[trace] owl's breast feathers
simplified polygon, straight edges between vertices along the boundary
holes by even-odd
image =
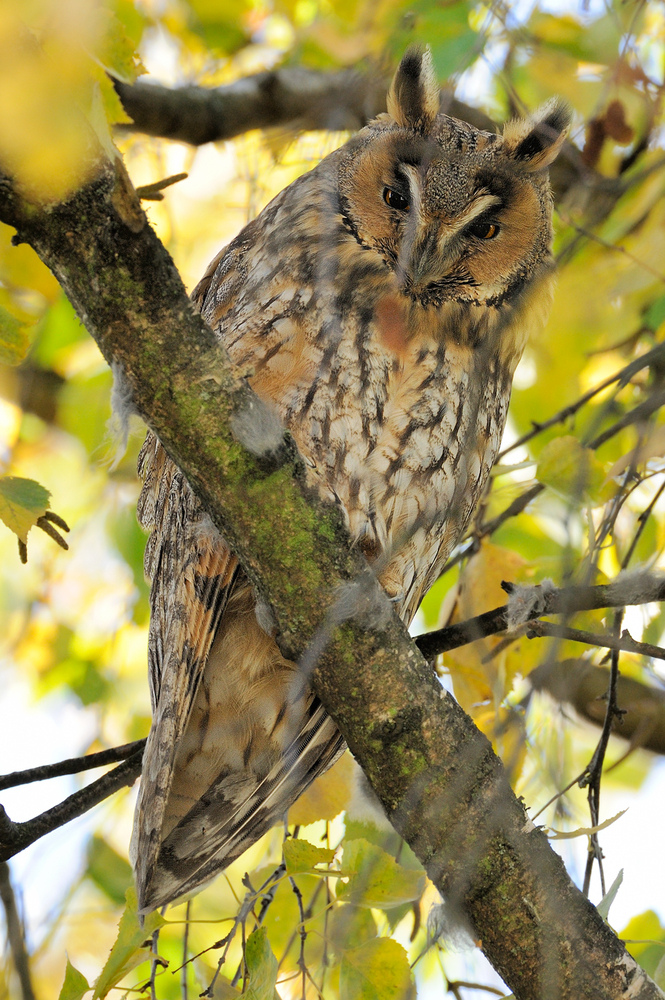
[[[439,306],[425,305],[402,289],[381,255],[363,246],[348,229],[331,190],[323,198],[306,200],[296,184],[272,208],[272,227],[255,232],[251,241],[240,238],[215,265],[201,309],[236,363],[251,370],[250,382],[259,395],[273,403],[308,465],[310,479],[322,495],[341,504],[353,538],[376,563],[380,578],[408,621],[470,518],[499,446],[506,415],[513,372],[524,345],[536,301],[546,307],[549,294],[547,269],[532,296],[526,292],[491,309],[474,303],[449,301]],[[275,257],[273,225],[284,235],[279,261]],[[255,309],[259,295],[264,306]]]

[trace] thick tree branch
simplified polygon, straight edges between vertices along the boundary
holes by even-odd
[[[187,86],[172,88],[142,81],[132,84],[113,81],[126,112],[134,122],[122,129],[182,141],[196,146],[213,141],[228,140],[253,129],[279,127],[295,130],[357,130],[386,109],[386,93],[391,76],[380,72],[359,73],[355,68],[334,72],[323,72],[300,67],[283,67],[246,77],[230,84],[214,88]],[[442,96],[443,110],[454,117],[462,118],[483,129],[493,129],[492,120],[481,111],[459,102],[446,91]]]
[[[118,166],[101,162],[97,179],[68,202],[45,210],[23,204],[8,180],[0,188],[0,218],[14,227],[50,266],[107,359],[123,370],[138,408],[180,466],[275,613],[282,651],[297,661],[315,639],[322,656],[316,658],[310,682],[340,728],[394,823],[450,903],[465,910],[489,959],[521,1000],[541,998],[664,998],[569,878],[542,831],[532,827],[489,743],[448,693],[442,690],[357,551],[351,550],[338,512],[309,497],[291,440],[276,436],[270,418],[262,441],[245,430],[264,409],[191,307],[172,262],[148,225]]]

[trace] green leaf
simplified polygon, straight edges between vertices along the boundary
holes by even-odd
[[[329,918],[327,936],[333,949],[339,956],[350,948],[354,949],[368,941],[377,937],[377,926],[371,910],[351,904],[346,904],[338,900],[337,904],[332,910]]]
[[[64,982],[60,992],[58,1000],[80,1000],[87,991],[91,988],[83,975],[73,966],[68,957]]]
[[[245,951],[245,956],[249,977],[248,988],[243,995],[250,1000],[274,1000],[278,965],[277,961],[272,951],[264,928],[257,928],[248,938]]]
[[[334,856],[334,850],[317,847],[304,840],[291,838],[285,841],[283,849],[286,868],[289,875],[310,871],[316,868],[316,864],[329,864]]]
[[[132,881],[132,872],[130,864],[109,845],[102,837],[93,836],[89,842],[87,852],[87,869],[86,874],[116,905],[121,905],[125,899],[127,890]]]
[[[620,933],[619,937],[626,942],[627,949],[647,974],[653,977],[663,956],[665,940],[665,929],[662,925],[658,916],[653,910],[648,910],[632,918]]]
[[[24,360],[30,346],[31,338],[28,326],[23,323],[4,307],[0,305],[0,363],[15,366]]]
[[[549,442],[542,451],[538,463],[536,477],[538,481],[556,491],[572,504],[581,505],[589,502],[595,505],[605,502],[613,492],[613,484],[605,482],[605,470],[592,451],[584,447],[574,436],[564,435]]]
[[[420,898],[425,886],[425,876],[423,872],[404,868],[382,849],[363,839],[358,839],[345,843],[342,868],[344,876],[349,876],[349,882],[338,890],[338,897],[360,906],[383,908],[391,908]]]
[[[416,993],[411,971],[406,953],[403,947],[391,938],[381,938],[371,940],[357,948],[345,952],[340,968],[340,1000],[414,1000]]]
[[[610,888],[597,906],[597,910],[601,917],[607,921],[610,908],[615,899],[624,877],[624,870],[621,869],[612,884]]]
[[[649,307],[644,314],[644,324],[655,332],[665,320],[665,295],[658,297]]]
[[[9,529],[13,531],[25,545],[28,531],[46,511],[49,505],[50,492],[34,480],[8,476],[0,477],[0,518]]]
[[[154,931],[167,923],[157,911],[145,916],[144,926],[140,925],[137,909],[136,893],[133,886],[127,890],[126,897],[127,904],[119,924],[117,937],[102,971],[95,984],[93,1000],[103,1000],[114,987],[134,968],[151,957],[151,952],[149,939]]]

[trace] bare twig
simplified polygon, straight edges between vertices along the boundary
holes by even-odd
[[[609,740],[615,720],[622,717],[622,713],[617,704],[617,685],[619,673],[618,661],[620,656],[618,650],[613,650],[612,654],[610,676],[607,695],[607,707],[603,727],[599,741],[593,756],[583,776],[578,783],[580,787],[588,787],[588,799],[592,826],[596,828],[599,824],[600,810],[600,793],[603,765]],[[598,862],[602,895],[606,895],[606,890],[602,860],[602,852],[597,833],[593,833],[590,837],[583,887],[584,894],[588,896],[594,859]],[[623,607],[616,611],[614,622],[614,630],[618,635],[623,617]]]
[[[8,942],[14,966],[19,980],[21,993],[21,1000],[36,1000],[30,973],[28,952],[26,946],[23,926],[19,915],[13,888],[11,883],[9,866],[4,861],[0,863],[0,900],[4,908]]]
[[[665,659],[665,649],[655,645],[634,640],[628,631],[624,630],[619,638],[608,634],[599,634],[573,628],[541,620],[534,620],[527,625],[526,634],[529,639],[544,637],[555,637],[579,642],[599,647],[636,653],[659,659]]]
[[[46,834],[51,832],[75,818],[83,814],[121,788],[132,785],[140,773],[143,750],[130,757],[116,768],[81,790],[71,795],[59,804],[28,821],[15,823],[11,821],[0,804],[0,861],[6,861]]]
[[[566,421],[594,397],[615,383],[619,383],[620,388],[624,387],[635,374],[654,363],[661,362],[665,356],[665,344],[661,343],[657,345],[645,354],[635,359],[623,368],[581,396],[574,402],[563,408],[546,421],[533,423],[533,429],[523,435],[498,454],[497,461],[501,461],[505,455],[527,443],[546,430]]]
[[[44,765],[0,776],[0,790],[51,778],[78,773],[98,767],[125,760],[139,751],[143,750],[146,741],[143,739],[95,753],[68,759],[52,764]]]
[[[552,591],[544,598],[541,614],[570,614],[575,612],[661,601],[665,599],[665,577],[645,573],[635,577],[629,576],[607,585],[593,586],[573,586]],[[426,659],[431,659],[439,654],[506,630],[508,605],[504,605],[461,623],[453,625],[416,637],[415,641]],[[507,584],[504,589],[511,590]]]

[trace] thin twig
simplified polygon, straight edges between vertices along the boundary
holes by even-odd
[[[3,807],[0,804],[0,861],[9,859],[46,834],[51,832],[84,813],[123,787],[132,785],[141,772],[142,750],[126,760],[116,768],[79,791],[71,795],[57,805],[28,821],[15,823],[11,821]]]
[[[35,1000],[35,994],[33,989],[29,965],[29,958],[26,946],[23,925],[19,915],[14,892],[11,882],[9,865],[5,862],[0,862],[0,900],[4,908],[7,937],[13,962],[19,981],[21,993],[21,1000]]]
[[[600,791],[603,765],[610,735],[616,719],[621,717],[622,713],[617,704],[617,686],[619,671],[618,663],[619,657],[618,649],[612,651],[610,675],[607,697],[607,707],[603,726],[597,747],[584,775],[578,783],[580,787],[588,786],[588,799],[592,826],[596,828],[599,824],[600,808]],[[583,886],[583,893],[588,896],[594,859],[598,861],[602,895],[606,895],[606,890],[602,860],[602,853],[596,832],[589,837],[589,848]],[[614,623],[614,632],[619,633],[623,616],[623,608],[619,608],[615,614]]]
[[[184,929],[183,934],[183,961],[181,970],[181,1000],[188,1000],[188,985],[187,980],[188,964],[188,945],[189,929],[191,909],[191,898],[186,905]]]
[[[627,551],[621,563],[621,568],[626,569],[635,551],[638,542],[645,528],[649,518],[654,509],[656,504],[665,490],[665,477],[663,482],[646,508],[642,511],[638,517],[638,527]]]
[[[501,997],[505,997],[505,995],[500,989],[491,986],[473,982],[458,980],[453,981],[448,981],[448,990],[454,992],[454,988],[459,989],[463,988],[486,992]]]
[[[665,649],[661,647],[647,643],[634,640],[628,631],[624,630],[619,638],[608,633],[598,634],[542,620],[534,620],[528,623],[526,630],[527,638],[555,637],[580,642],[599,647],[636,653],[654,658],[665,660]]]
[[[551,591],[543,600],[540,614],[570,614],[575,612],[637,604],[643,604],[665,600],[665,578],[660,575],[645,574],[639,577],[639,584],[632,578],[616,581],[610,584],[595,586],[573,586]],[[508,605],[504,605],[457,624],[451,625],[435,631],[418,636],[414,640],[424,657],[429,660],[441,653],[460,647],[476,640],[505,631],[507,624]]]
[[[12,772],[6,775],[0,775],[0,790],[60,776],[75,774],[98,767],[125,760],[144,748],[147,740],[143,739],[95,753],[68,759],[52,764],[44,765],[21,771]]]
[[[307,936],[307,930],[305,924],[305,914],[302,893],[300,889],[292,876],[289,876],[289,881],[296,898],[299,910],[300,920],[298,930],[300,941],[300,949],[297,964],[299,968],[301,977],[301,1000],[306,1000],[306,979],[307,968],[305,958],[305,948]]]
[[[645,420],[665,404],[665,389],[660,389],[651,394],[648,398],[626,413],[618,420],[603,432],[590,441],[585,443],[586,447],[595,450],[622,430],[635,423]]]
[[[500,462],[505,455],[527,443],[544,431],[560,423],[564,422],[572,416],[584,405],[601,392],[615,383],[620,383],[619,388],[623,388],[637,372],[649,366],[654,362],[661,361],[665,355],[665,344],[661,343],[643,355],[635,359],[623,368],[581,396],[574,402],[565,407],[543,422],[533,422],[533,429],[523,435],[498,454],[496,462]]]

